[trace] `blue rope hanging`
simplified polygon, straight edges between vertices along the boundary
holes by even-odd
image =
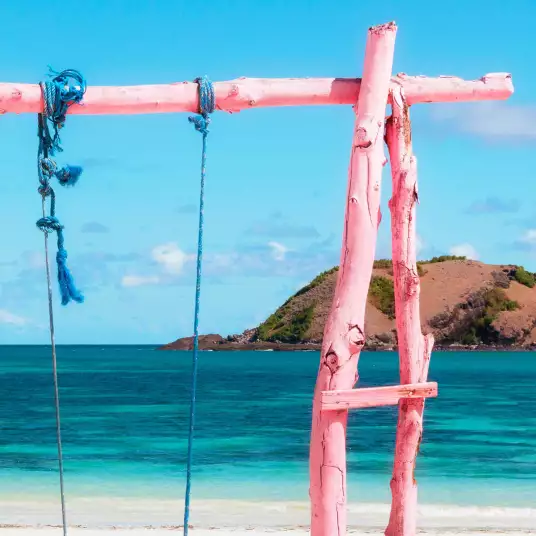
[[[210,122],[209,114],[213,113],[215,106],[215,96],[212,82],[205,76],[194,81],[198,84],[199,98],[199,115],[190,117],[189,120],[202,135],[201,179],[200,190],[199,220],[198,235],[197,266],[194,323],[193,358],[189,431],[186,479],[185,506],[184,511],[184,524],[183,528],[184,536],[188,536],[190,507],[192,462],[193,458],[193,445],[195,418],[195,412],[197,381],[198,357],[198,334],[202,264],[204,217],[204,197],[206,166],[206,157],[208,129]]]
[[[58,279],[61,296],[62,305],[66,305],[72,300],[82,304],[84,298],[75,285],[72,275],[67,266],[67,252],[64,246],[63,226],[56,216],[56,200],[55,193],[49,182],[54,176],[62,186],[74,186],[82,173],[82,168],[78,166],[66,166],[57,170],[57,165],[52,157],[58,152],[62,152],[59,130],[64,127],[67,111],[72,104],[81,102],[86,90],[86,81],[78,71],[70,69],[58,73],[51,70],[50,74],[51,80],[40,83],[43,96],[44,106],[43,112],[38,115],[38,135],[39,139],[38,160],[38,174],[40,185],[38,190],[43,199],[43,207],[46,198],[50,196],[50,207],[48,217],[44,213],[42,218],[37,221],[37,228],[46,233],[56,232],[58,249],[56,257],[58,272]]]

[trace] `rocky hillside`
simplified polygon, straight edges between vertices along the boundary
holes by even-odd
[[[490,265],[458,257],[442,256],[418,264],[421,278],[421,317],[423,333],[432,332],[436,338],[436,347],[492,347],[529,348],[536,345],[536,276],[517,265]],[[321,343],[324,325],[329,312],[336,282],[338,267],[321,274],[290,298],[261,325],[242,334],[224,338],[218,335],[205,336],[200,339],[200,348],[217,350],[238,349],[318,349]],[[368,348],[391,348],[396,346],[396,335],[392,263],[388,260],[375,261],[366,310],[365,330]],[[190,349],[193,340],[188,337],[167,345],[163,349]]]

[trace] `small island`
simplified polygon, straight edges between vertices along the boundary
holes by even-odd
[[[456,256],[441,256],[417,263],[421,282],[420,308],[423,333],[433,333],[436,340],[435,350],[536,350],[536,276],[519,265],[491,265]],[[338,266],[322,273],[293,295],[259,326],[237,335],[223,336],[215,334],[199,336],[199,346],[201,350],[227,351],[232,350],[317,351],[321,348],[324,325],[330,309],[337,278]],[[396,336],[392,260],[376,260],[370,285],[366,312],[365,329],[367,337],[365,350],[396,350]],[[179,339],[162,347],[163,350],[192,350],[193,337]]]

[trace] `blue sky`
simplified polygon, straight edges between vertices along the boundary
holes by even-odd
[[[244,77],[360,76],[368,26],[395,19],[399,27],[393,71],[434,76],[449,74],[473,80],[489,72],[512,72],[516,91],[508,103],[417,105],[412,109],[414,147],[419,163],[420,199],[418,222],[421,259],[448,252],[468,253],[488,263],[518,263],[536,272],[535,178],[530,154],[536,140],[535,76],[531,58],[536,50],[536,34],[526,27],[536,16],[536,3],[519,0],[506,4],[495,0],[433,4],[419,0],[370,2],[317,0],[188,2],[180,1],[86,1],[77,8],[55,0],[48,0],[47,10],[54,18],[45,24],[35,1],[20,0],[3,7],[0,47],[1,81],[33,83],[43,79],[48,67],[80,69],[91,85],[129,85],[190,80],[205,74],[215,81]],[[186,113],[164,115],[68,117],[59,163],[83,164],[85,171],[76,189],[58,191],[58,215],[64,224],[70,265],[87,303],[61,307],[55,294],[58,343],[163,343],[192,333],[199,167],[201,137],[188,122]],[[298,287],[338,261],[353,118],[350,106],[265,109],[213,116],[208,152],[204,280],[200,326],[202,332],[235,333],[259,323]],[[47,316],[41,233],[34,227],[40,210],[35,163],[37,144],[35,115],[3,115],[0,121],[2,230],[0,264],[0,343],[47,343]],[[390,256],[389,216],[390,176],[384,169],[383,215],[377,258]]]

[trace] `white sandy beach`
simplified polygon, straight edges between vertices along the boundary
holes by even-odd
[[[191,534],[197,536],[254,536],[268,534],[285,534],[285,536],[304,536],[310,533],[305,529],[282,529],[278,530],[258,529],[196,529],[190,529]],[[498,536],[502,535],[517,536],[536,533],[530,530],[504,530],[484,529],[479,531],[462,529],[454,530],[433,530],[420,530],[418,534],[424,534],[448,536],[482,536],[482,534],[491,533]],[[0,529],[3,536],[17,535],[36,536],[57,536],[62,534],[61,527],[27,528],[18,528],[8,527]],[[176,531],[182,533],[182,528],[169,527],[156,529],[150,528],[144,528],[124,529],[124,533],[130,536],[147,536],[148,532],[153,536],[167,535],[171,531]],[[87,529],[76,527],[69,529],[69,534],[76,536],[110,536],[117,533],[118,529]],[[357,530],[349,529],[347,533],[357,535],[383,534],[383,530]]]
[[[150,534],[167,533],[171,530],[180,531],[182,518],[182,501],[160,501],[140,499],[97,498],[93,499],[75,499],[69,502],[68,516],[71,535],[104,536],[111,532],[124,531],[133,536],[143,536],[150,530]],[[214,500],[205,500],[193,503],[191,516],[192,534],[203,536],[210,534],[241,536],[245,535],[283,532],[287,535],[301,536],[308,533],[309,504],[300,502],[249,502]],[[449,535],[462,534],[467,536],[485,533],[516,535],[536,533],[536,509],[524,508],[475,507],[420,505],[419,534]],[[11,534],[31,536],[55,536],[61,534],[59,506],[57,502],[8,500],[3,499],[0,503],[0,526],[4,536]],[[388,519],[389,509],[388,504],[353,504],[349,507],[348,526],[352,534],[382,534]]]

